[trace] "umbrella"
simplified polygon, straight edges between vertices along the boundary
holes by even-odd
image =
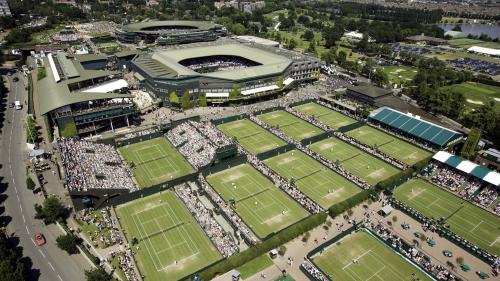
[[[468,264],[464,264],[462,265],[461,266],[462,270],[466,272],[470,270],[471,268]]]
[[[422,233],[418,232],[415,232],[414,234],[418,239],[421,235],[422,237]]]
[[[443,252],[444,255],[448,257],[452,257],[453,254],[452,251],[448,250],[449,249],[445,249]]]
[[[427,241],[428,245],[432,247],[436,245],[436,242],[434,240],[430,239]]]

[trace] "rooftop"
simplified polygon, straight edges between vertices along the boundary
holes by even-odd
[[[152,21],[133,23],[125,25],[120,26],[118,29],[124,32],[131,32],[154,33],[158,33],[158,30],[146,30],[149,28],[174,27],[178,26],[187,27],[191,29],[208,30],[218,25],[214,23],[209,21],[180,21],[173,20],[169,21]],[[172,32],[176,32],[174,29]]]
[[[359,85],[355,86],[349,86],[347,89],[364,95],[372,98],[376,98],[385,96],[392,93],[391,92],[391,91],[380,88],[372,85],[368,83],[360,83]]]
[[[417,35],[406,37],[406,40],[415,41],[424,41],[438,43],[444,44],[447,43],[447,40],[440,38],[428,36],[426,36],[423,34],[419,35]]]

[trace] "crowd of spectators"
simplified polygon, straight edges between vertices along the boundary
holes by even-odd
[[[195,167],[198,168],[208,165],[214,159],[216,150],[210,141],[206,138],[193,126],[188,122],[184,122],[169,130],[166,135],[169,140],[173,143],[181,154],[186,157],[189,163]]]
[[[319,100],[318,99],[317,103],[326,107],[330,109],[338,112],[342,114],[352,118],[359,121],[362,119],[359,115],[352,114],[350,111],[336,107],[332,105],[329,103]]]
[[[126,280],[129,281],[140,281],[141,279],[137,276],[137,272],[135,269],[135,264],[133,258],[135,254],[132,250],[133,249],[129,248],[125,250],[119,250],[110,252],[110,255],[112,259],[117,258],[118,262],[118,266],[125,276]],[[108,262],[112,262],[109,259]],[[115,268],[112,269],[115,270]]]
[[[493,207],[492,204],[498,199],[499,195],[498,189],[495,186],[489,185],[485,187],[481,191],[474,199],[475,202],[485,207],[491,207],[496,214],[500,216],[500,202],[497,202]]]
[[[446,188],[454,192],[460,191],[465,182],[467,178],[461,173],[455,171],[448,167],[444,165],[433,162],[428,167],[429,171],[427,172],[431,173],[430,179],[432,183]]]
[[[422,252],[415,247],[409,244],[403,240],[396,234],[388,228],[381,224],[373,225],[372,223],[371,228],[377,236],[384,240],[399,252],[417,264],[427,272],[432,275],[438,280],[457,280],[457,278],[445,267],[441,265],[433,263],[431,259]]]
[[[229,145],[233,143],[233,141],[223,133],[216,128],[211,122],[207,121],[199,122],[189,121],[191,125],[197,129],[207,138],[208,138],[215,147],[220,148]]]
[[[236,230],[236,235],[239,237],[243,237],[249,244],[253,245],[257,244],[260,240],[258,238],[232,209],[229,204],[225,202],[213,188],[205,179],[200,172],[198,179],[199,183],[201,187],[211,199],[220,209],[224,213],[226,218],[231,222]]]
[[[199,58],[186,60],[182,65],[196,72],[201,73],[207,73],[225,71],[230,71],[242,69],[253,66],[259,65],[259,64],[249,60],[231,56],[213,56],[215,57]]]
[[[115,141],[125,141],[127,140],[145,136],[150,135],[157,132],[158,130],[158,128],[154,127],[155,128],[151,128],[139,131],[127,133],[123,135],[116,138]]]
[[[69,138],[59,138],[57,141],[65,174],[67,186],[70,191],[86,191],[94,189],[127,189],[132,192],[137,189],[130,173],[124,166],[121,158],[115,148],[111,145]]]
[[[238,247],[230,236],[215,219],[211,210],[210,210],[198,199],[197,195],[192,191],[188,185],[184,184],[175,187],[174,189],[176,193],[186,206],[210,239],[211,239],[218,250],[224,258],[231,256],[239,251]]]
[[[101,245],[105,248],[113,245],[122,241],[119,225],[115,219],[111,216],[109,207],[107,207],[97,211],[91,208],[82,210],[78,212],[74,215],[74,219],[75,219],[82,224],[84,224],[95,227],[95,231],[88,230],[87,234],[94,245],[95,246]]]
[[[304,269],[308,274],[314,278],[314,280],[323,281],[328,281],[330,280],[307,259],[304,259],[304,260],[301,265],[302,269]]]

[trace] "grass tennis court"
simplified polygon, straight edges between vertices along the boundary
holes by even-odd
[[[136,180],[141,188],[148,187],[185,175],[193,171],[193,169],[190,165],[168,140],[163,137],[153,139],[121,147],[118,150],[122,155],[127,163],[133,168],[131,168]]]
[[[304,193],[323,208],[328,208],[334,204],[344,200],[358,193],[361,189],[346,179],[302,152],[297,150],[293,150],[265,160],[264,163],[270,167],[276,172],[285,178],[289,180],[293,178],[297,187]]]
[[[273,127],[278,127],[279,130],[294,140],[298,141],[318,135],[325,132],[323,130],[293,115],[283,110],[279,110],[277,111],[270,112],[258,116],[258,118],[267,124]]]
[[[261,153],[286,145],[286,143],[282,140],[250,120],[245,119],[235,121],[222,124],[217,126],[223,133],[230,137],[236,137],[237,142],[254,155]]]
[[[116,211],[129,243],[135,238],[138,240],[139,249],[133,246],[134,251],[136,252],[135,259],[142,274],[149,280],[177,280],[221,259],[220,255],[211,242],[180,200],[173,191],[165,191],[154,195],[132,201],[117,207]]]
[[[370,234],[362,230],[344,237],[336,243],[326,248],[323,253],[319,253],[312,257],[313,262],[325,273],[333,280],[354,281],[361,281],[378,280],[382,281],[391,280],[419,280],[432,280],[431,278],[410,262],[404,258]],[[357,263],[352,262],[357,259]]]
[[[400,172],[399,169],[343,141],[337,138],[329,138],[312,144],[309,146],[312,150],[329,160],[335,163],[339,161],[342,166],[348,171],[367,182],[368,184],[373,185],[394,175]]]
[[[326,125],[334,129],[337,129],[341,127],[353,124],[357,122],[356,120],[337,112],[319,104],[312,102],[293,107],[293,109],[298,111],[311,117],[315,118]]]
[[[426,216],[434,219],[446,218],[446,225],[449,225],[449,230],[463,237],[483,249],[493,254],[500,255],[500,218],[495,215],[476,206],[448,192],[421,179],[413,179],[396,188],[394,193],[394,197]]]
[[[372,147],[376,146],[382,152],[409,165],[412,165],[432,155],[431,153],[425,150],[411,144],[403,140],[367,125],[346,132],[346,134],[364,144]]]
[[[225,202],[234,200],[237,213],[254,232],[258,237],[263,238],[272,233],[280,230],[308,216],[308,212],[303,209],[300,205],[285,194],[268,179],[249,164],[242,164],[211,175],[207,176],[207,180],[221,196]]]

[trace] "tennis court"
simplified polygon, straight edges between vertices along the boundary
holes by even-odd
[[[432,154],[425,150],[411,144],[403,140],[367,125],[345,132],[349,136],[370,147],[377,147],[382,152],[408,165],[412,165],[430,156]]]
[[[222,124],[217,126],[223,133],[230,137],[235,137],[238,143],[241,145],[251,153],[255,155],[261,153],[286,145],[286,143],[282,140],[258,125],[249,119],[242,119],[240,120],[234,121]]]
[[[283,110],[276,110],[278,111],[269,112],[258,116],[258,118],[267,124],[273,127],[277,127],[280,131],[294,140],[298,141],[318,135],[325,132],[323,130],[293,115]]]
[[[365,181],[370,185],[374,185],[400,172],[399,169],[343,141],[337,138],[330,138],[308,145],[312,150],[334,163],[338,163],[348,171]]]
[[[382,281],[391,280],[433,280],[416,266],[407,260],[373,236],[364,230],[360,230],[345,237],[336,243],[329,246],[321,253],[321,252],[312,257],[312,261],[326,274],[333,280],[354,281],[374,281],[378,280]]]
[[[117,206],[116,211],[129,243],[135,238],[138,242],[139,248],[132,246],[135,253],[134,257],[141,272],[148,280],[177,280],[221,259],[221,256],[209,239],[174,192],[170,191],[164,191],[154,195],[139,199]]]
[[[264,163],[276,172],[288,180],[292,179],[300,190],[323,208],[328,208],[334,204],[344,200],[358,193],[362,190],[351,182],[302,152],[297,150],[293,150],[265,160]]]
[[[394,189],[394,197],[398,200],[413,208],[427,217],[437,219],[446,218],[446,225],[449,225],[449,230],[470,241],[474,244],[492,254],[500,255],[500,218],[495,215],[472,204],[428,182],[421,179],[413,179]]]
[[[259,238],[263,238],[274,232],[276,232],[308,216],[308,212],[303,209],[300,205],[285,194],[267,178],[249,164],[242,164],[211,175],[207,176],[207,180],[221,196],[225,202],[234,201],[236,211],[243,220],[254,232]]]
[[[356,120],[316,103],[312,102],[293,107],[293,109],[298,111],[308,116],[315,118],[319,121],[333,129],[337,129],[341,127],[353,124],[357,122]]]
[[[124,158],[131,168],[136,180],[141,188],[149,187],[190,173],[194,170],[190,165],[168,140],[163,137],[153,139],[121,147],[118,150]]]

